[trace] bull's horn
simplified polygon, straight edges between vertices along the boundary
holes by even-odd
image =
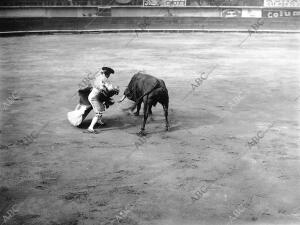
[[[119,103],[123,102],[126,97],[124,94],[123,96],[119,101]]]

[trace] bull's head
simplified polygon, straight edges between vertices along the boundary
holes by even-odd
[[[132,93],[128,87],[127,86],[124,92],[123,96],[119,102],[122,102],[127,96],[128,99],[132,99],[133,95],[132,97]]]
[[[124,94],[127,98],[131,99],[133,97],[132,94],[132,93],[128,87],[127,87],[124,92]]]

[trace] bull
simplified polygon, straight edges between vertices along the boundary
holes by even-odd
[[[153,76],[139,72],[132,77],[130,82],[124,92],[123,96],[119,102],[122,102],[126,98],[135,102],[135,104],[130,108],[132,112],[137,107],[137,111],[133,114],[138,116],[140,111],[141,105],[143,102],[144,106],[143,110],[144,114],[144,117],[141,129],[138,134],[141,136],[145,135],[145,126],[148,116],[153,114],[151,109],[153,105],[154,107],[159,102],[163,106],[166,126],[166,131],[170,130],[169,129],[168,112],[169,100],[168,91],[164,81]]]

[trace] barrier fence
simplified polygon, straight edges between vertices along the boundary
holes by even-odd
[[[294,17],[266,18],[262,19],[252,18],[226,18],[222,17],[216,18],[194,17],[157,17],[147,18],[147,22],[145,23],[146,18],[130,17],[125,19],[121,17],[98,17],[92,18],[77,17],[61,18],[63,17],[51,18],[25,18],[0,18],[0,32],[11,32],[23,34],[38,33],[64,33],[105,32],[242,32],[249,33],[250,29],[251,34],[260,32],[269,33],[279,32],[284,33],[300,33],[300,20]],[[142,25],[147,23],[147,26]],[[133,35],[135,38],[137,35]]]

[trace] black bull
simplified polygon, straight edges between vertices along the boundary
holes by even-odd
[[[121,101],[125,99],[125,97],[135,102],[134,106],[132,108],[133,111],[136,106],[137,110],[135,115],[139,115],[140,108],[142,103],[144,103],[144,119],[142,125],[141,130],[139,134],[144,136],[145,132],[145,126],[148,116],[152,114],[151,107],[156,105],[159,102],[163,106],[165,118],[166,126],[166,130],[169,130],[168,113],[169,100],[168,91],[164,82],[164,81],[153,76],[147,74],[141,73],[136,73],[132,78],[124,92],[124,95]]]

